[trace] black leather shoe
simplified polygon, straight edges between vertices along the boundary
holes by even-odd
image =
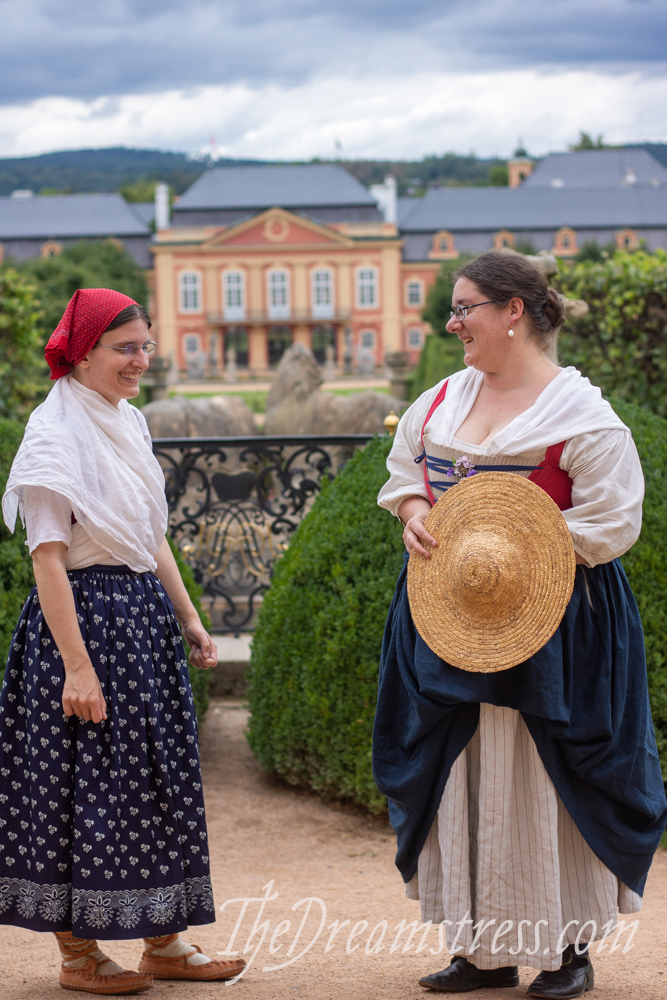
[[[440,972],[419,979],[419,985],[425,988],[446,993],[457,993],[470,992],[480,989],[515,987],[519,984],[518,967],[506,967],[493,970],[479,970],[462,956],[455,956],[448,968]]]
[[[587,953],[576,957],[569,947],[563,955],[564,963],[559,970],[541,972],[528,989],[528,996],[540,998],[544,1000],[573,1000],[594,988],[594,975],[593,966]],[[569,964],[565,964],[566,959],[570,959]]]

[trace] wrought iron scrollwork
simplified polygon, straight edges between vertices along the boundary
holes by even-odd
[[[326,479],[332,478],[357,448],[365,445],[372,436],[359,434],[335,436],[261,437],[156,439],[152,446],[165,474],[171,534],[202,588],[216,632],[236,633],[252,629],[258,601],[268,586],[275,561],[281,555]]]

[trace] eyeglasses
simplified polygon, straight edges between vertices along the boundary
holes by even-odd
[[[132,357],[137,355],[140,349],[147,355],[153,354],[158,344],[153,341],[148,341],[141,345],[134,343],[129,343],[123,346],[117,346],[102,344],[94,345],[105,347],[116,351],[122,353],[127,357]]]
[[[486,301],[465,306],[460,305],[451,310],[450,314],[451,318],[456,318],[457,320],[464,321],[467,317],[468,311],[479,306],[486,304],[494,304],[496,300],[486,300]]]

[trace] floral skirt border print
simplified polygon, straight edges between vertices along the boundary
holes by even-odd
[[[107,701],[108,719],[99,725],[64,716],[61,702],[64,674],[61,659],[43,616],[35,588],[30,594],[13,637],[0,699],[0,922],[39,931],[69,931],[82,938],[122,939],[169,934],[216,919],[210,879],[204,803],[198,753],[197,723],[183,644],[170,601],[153,573],[136,573],[124,567],[92,567],[68,573],[83,636]]]

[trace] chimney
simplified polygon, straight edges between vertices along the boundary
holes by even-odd
[[[384,215],[384,221],[395,225],[397,222],[397,188],[396,179],[392,176],[386,176],[383,183],[370,186],[370,192],[372,196],[378,204]]]
[[[168,229],[170,224],[170,213],[169,188],[166,183],[157,183],[155,187],[155,223],[156,231]]]

